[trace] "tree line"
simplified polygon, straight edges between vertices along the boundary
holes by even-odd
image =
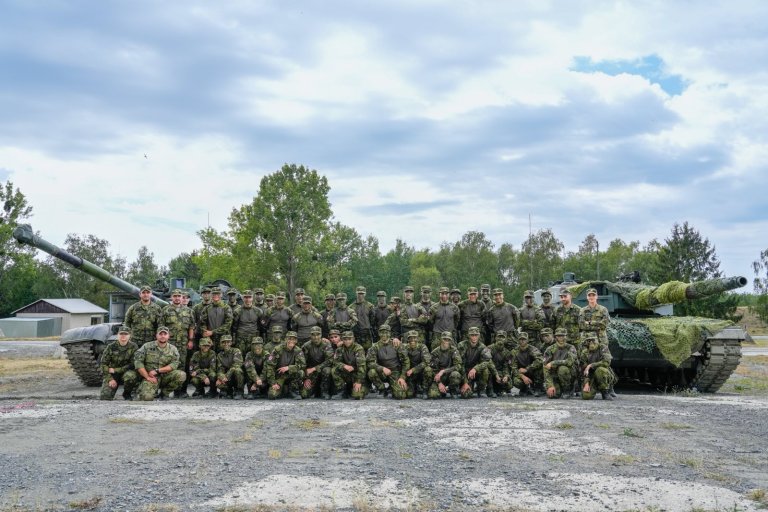
[[[231,209],[226,230],[207,228],[199,231],[200,247],[190,253],[181,253],[164,265],[159,266],[149,248],[142,246],[133,262],[111,252],[109,241],[90,234],[67,234],[63,248],[134,284],[151,284],[164,277],[184,277],[193,289],[216,279],[227,279],[239,290],[261,286],[268,293],[302,287],[317,300],[327,293],[345,292],[353,297],[355,286],[365,285],[371,294],[383,289],[389,296],[399,295],[405,285],[459,288],[465,297],[467,287],[485,283],[504,289],[507,302],[521,303],[524,290],[542,288],[562,278],[564,272],[574,272],[579,280],[614,280],[617,276],[638,270],[646,284],[657,285],[669,280],[690,281],[722,277],[715,247],[689,223],[673,224],[669,237],[645,243],[615,239],[602,245],[594,234],[587,234],[576,250],[567,250],[551,228],[537,230],[518,246],[506,242],[497,247],[480,231],[468,231],[458,241],[442,243],[438,249],[418,248],[399,238],[392,249],[382,253],[376,236],[362,237],[355,228],[335,221],[329,197],[330,186],[326,177],[304,166],[287,163],[279,170],[262,178],[258,192],[251,202]],[[40,298],[82,298],[106,308],[110,286],[80,272],[54,258],[37,258],[34,249],[16,244],[11,234],[16,225],[27,221],[33,210],[20,190],[9,181],[0,187],[0,317]],[[725,295],[675,305],[675,314],[708,316],[738,320],[736,312],[740,294]],[[768,308],[768,249],[755,262],[757,302]]]

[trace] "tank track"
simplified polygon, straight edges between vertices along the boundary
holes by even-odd
[[[725,329],[714,337],[708,338],[700,351],[700,361],[694,378],[690,383],[692,387],[696,387],[701,392],[715,393],[725,383],[738,366],[741,358],[741,342],[744,337],[737,334],[744,332],[740,329]]]
[[[84,385],[91,387],[101,386],[102,378],[99,366],[98,358],[95,354],[92,341],[83,341],[81,342],[70,343],[66,345],[66,352],[69,363],[75,373]]]

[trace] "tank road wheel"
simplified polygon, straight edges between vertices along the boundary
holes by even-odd
[[[741,340],[738,336],[743,330],[738,329],[725,329],[713,337],[707,340],[701,350],[702,354],[699,358],[699,363],[695,369],[696,373],[694,377],[690,379],[690,384],[701,392],[708,392],[713,393],[719,390],[735,370],[741,360]],[[729,331],[733,331],[733,336],[729,336]]]
[[[66,345],[66,352],[69,363],[76,375],[84,385],[92,387],[100,386],[102,381],[98,358],[94,351],[94,346],[92,341],[81,341],[83,342],[70,343]]]

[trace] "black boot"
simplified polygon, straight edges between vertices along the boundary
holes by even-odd
[[[610,393],[609,391],[601,391],[601,395],[603,400],[613,400],[613,398]]]
[[[204,389],[202,388],[196,388],[192,395],[192,398],[202,398],[204,395]]]
[[[613,384],[612,383],[609,389],[609,393],[612,398],[617,398],[618,396],[615,392]]]
[[[326,400],[330,400],[331,399],[330,388],[330,384],[327,380],[323,382],[321,387],[322,399]]]
[[[345,398],[345,394],[343,390],[339,390],[338,392],[331,396],[331,400],[341,400]]]
[[[486,396],[489,398],[497,398],[497,394],[496,394],[492,385],[489,385],[486,389]]]

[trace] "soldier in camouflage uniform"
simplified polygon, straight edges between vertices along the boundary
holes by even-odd
[[[425,327],[429,321],[428,312],[419,304],[413,302],[413,296],[414,290],[412,286],[406,286],[404,289],[404,302],[400,307],[395,309],[386,322],[392,327],[399,321],[402,330],[416,330],[419,334],[420,340],[428,345],[429,341],[425,336]]]
[[[292,313],[291,309],[285,306],[285,292],[278,292],[275,298],[275,304],[267,309],[264,320],[268,333],[272,333],[272,327],[276,326],[280,326],[284,332],[288,332],[290,328]],[[277,345],[276,341],[270,337],[267,341]]]
[[[296,329],[298,337],[298,344],[303,347],[304,344],[309,342],[313,329],[317,326],[321,335],[322,316],[312,305],[312,298],[306,295],[302,295],[302,305],[301,310],[292,316],[292,323]]]
[[[517,329],[520,325],[520,318],[518,310],[515,306],[504,301],[504,294],[502,289],[498,288],[493,290],[493,304],[486,311],[486,322],[492,334],[502,330],[506,332],[508,337],[516,338],[517,333]]]
[[[575,346],[580,344],[580,336],[579,317],[581,312],[581,308],[572,302],[572,294],[567,288],[562,287],[559,293],[560,303],[555,310],[555,329],[562,328],[566,330],[567,334],[567,342]]]
[[[253,291],[249,290],[245,290],[242,294],[243,304],[235,307],[233,311],[233,322],[232,326],[233,340],[244,356],[247,354],[251,347],[251,342],[253,338],[260,335],[262,325],[261,320],[264,314],[262,310],[253,304],[254,296]]]
[[[437,348],[440,342],[440,337],[442,332],[450,332],[455,339],[457,336],[460,317],[460,311],[457,305],[449,301],[449,288],[442,286],[439,290],[439,302],[433,303],[429,311],[430,323],[432,325],[433,335],[431,345],[432,348]]]
[[[265,351],[264,339],[258,336],[252,338],[251,349],[245,357],[243,366],[246,379],[246,386],[249,393],[244,397],[247,399],[254,399],[260,397],[266,397],[268,392],[268,386],[266,376],[266,364],[268,356]]]
[[[391,328],[387,325],[382,325],[379,330],[379,341],[373,344],[367,351],[366,365],[368,378],[372,385],[376,386],[381,396],[385,397],[391,392],[393,399],[405,399],[407,395],[407,385],[403,374],[410,369],[410,363],[404,345],[394,346],[391,339]]]
[[[421,300],[419,304],[429,316],[433,303],[431,299],[432,288],[429,286],[421,286]],[[431,320],[428,320],[424,327],[425,343],[429,343],[433,338],[433,326]]]
[[[550,345],[554,344],[554,334],[552,329],[548,327],[544,327],[539,333],[539,338],[537,342],[533,342],[533,341],[529,339],[529,343],[537,348],[543,354]]]
[[[275,347],[281,345],[284,341],[284,331],[281,325],[276,325],[271,327],[270,332],[270,340],[265,343],[264,349],[268,357],[271,354]]]
[[[490,308],[493,304],[493,300],[491,297],[491,286],[488,284],[482,284],[480,288],[480,297],[479,301],[483,304],[486,314]],[[493,333],[487,323],[486,319],[484,318],[485,327],[484,333],[482,328],[480,333],[484,335],[484,342],[488,344],[492,343],[494,338]],[[509,338],[513,336],[508,335]]]
[[[367,393],[365,384],[366,374],[366,355],[363,347],[354,342],[354,334],[350,331],[345,331],[342,336],[342,345],[336,349],[334,356],[334,365],[332,373],[336,393],[331,398],[335,400],[351,397],[357,400],[363,399]]]
[[[310,332],[310,340],[304,343],[301,348],[305,358],[306,368],[301,394],[303,398],[312,398],[320,396],[324,399],[330,399],[331,375],[331,369],[334,362],[334,349],[329,340],[322,338],[322,329],[318,326],[312,326]]]
[[[579,317],[579,327],[582,334],[587,333],[594,333],[597,337],[600,344],[607,347],[608,346],[607,327],[610,322],[609,312],[606,307],[597,303],[597,290],[591,287],[587,292],[587,296],[588,304],[581,309]],[[579,342],[577,348],[581,347]]]
[[[217,356],[217,373],[216,386],[220,393],[219,398],[233,398],[240,401],[243,397],[244,378],[243,367],[243,357],[241,351],[237,348],[232,346],[233,341],[231,335],[223,335],[220,340],[220,350]]]
[[[214,399],[217,396],[216,383],[218,371],[217,364],[217,354],[212,350],[213,342],[209,337],[202,337],[199,342],[199,350],[194,353],[190,362],[190,381],[194,388],[192,398],[201,398],[205,396],[205,387],[208,386],[209,390],[207,396]]]
[[[442,335],[440,346],[431,352],[431,366],[434,373],[433,381],[428,392],[429,399],[444,398],[454,398],[459,395],[459,387],[462,382],[462,369],[461,358],[458,351],[452,344],[452,338],[451,333],[447,332]]]
[[[341,331],[352,330],[354,329],[358,322],[357,316],[353,308],[346,306],[347,296],[345,293],[338,293],[336,297],[335,307],[333,315],[329,315],[329,329],[337,329]]]
[[[386,320],[385,323],[391,327],[391,334],[393,338],[400,339],[404,335],[400,317],[401,298],[397,296],[393,296],[390,300],[388,307],[389,315]]]
[[[407,394],[408,398],[426,398],[434,376],[431,365],[431,355],[427,347],[419,341],[418,331],[412,330],[407,333],[406,355],[408,356],[410,367],[405,373],[405,380],[407,384]]]
[[[259,308],[262,313],[259,323],[259,336],[266,340],[266,333],[267,333],[265,324],[262,322],[265,312],[266,314],[267,305],[265,301],[265,294],[263,288],[257,288],[253,290],[254,298],[253,306]]]
[[[599,390],[603,400],[613,400],[610,393],[610,389],[614,381],[614,376],[610,367],[612,357],[607,346],[601,346],[594,332],[590,332],[585,337],[584,342],[585,348],[583,348],[580,354],[580,367],[583,377],[584,382],[581,395],[583,399],[588,400],[592,399]]]
[[[456,288],[455,288],[450,291],[450,302],[458,306],[461,302],[462,301],[461,297],[461,293],[460,289]]]
[[[520,333],[518,340],[518,348],[514,350],[511,356],[510,372],[513,378],[513,386],[520,390],[521,395],[524,393],[534,396],[538,396],[538,390],[543,384],[543,357],[540,351],[529,343],[528,337],[526,333]]]
[[[356,302],[351,306],[355,311],[357,319],[357,324],[353,330],[357,342],[367,351],[373,342],[374,334],[372,329],[375,322],[374,317],[374,305],[365,299],[366,288],[359,285],[356,289]]]
[[[491,373],[489,380],[488,386],[492,388],[495,395],[502,395],[511,391],[512,387],[512,380],[510,364],[511,355],[514,349],[514,343],[508,342],[508,338],[505,331],[498,331],[495,335],[495,341],[489,348],[493,365],[490,367]]]
[[[274,306],[275,302],[275,295],[273,294],[267,294],[265,297],[265,303],[266,307],[265,312],[266,314],[266,310]]]
[[[238,292],[235,288],[229,288],[227,292],[227,304],[233,311],[238,305],[238,300],[237,296]],[[233,341],[234,343],[234,338]]]
[[[342,344],[341,336],[341,332],[337,329],[330,329],[328,338],[334,351]]]
[[[539,306],[545,318],[541,321],[542,325],[542,328],[556,329],[556,321],[555,312],[556,308],[552,303],[552,294],[547,288],[541,293],[542,304]],[[529,338],[529,342],[533,343],[535,339]]]
[[[373,323],[372,327],[376,336],[377,336],[379,327],[385,324],[387,319],[391,313],[391,311],[387,303],[387,294],[383,291],[377,291],[377,303],[373,310]],[[395,335],[394,331],[392,331],[392,337],[400,337]]]
[[[297,333],[293,331],[287,331],[284,343],[275,347],[267,360],[267,379],[270,385],[268,392],[268,399],[275,400],[285,394],[290,398],[299,400],[303,398],[298,391],[302,384],[306,365],[304,354],[297,344]]]
[[[462,398],[471,398],[474,391],[479,398],[484,392],[489,398],[496,397],[492,387],[488,387],[488,382],[491,372],[492,360],[490,350],[480,340],[480,334],[479,329],[472,329],[469,333],[469,339],[461,342],[458,346],[458,351],[462,361],[463,375],[463,382],[460,390]]]
[[[170,399],[173,392],[185,383],[186,373],[178,369],[180,363],[178,350],[169,343],[170,331],[166,326],[161,326],[157,329],[155,341],[143,344],[134,354],[134,367],[143,380],[139,385],[137,393],[140,401],[152,401],[156,396],[160,400]]]
[[[329,317],[333,317],[335,310],[335,298],[334,294],[327,294],[325,297],[325,308],[321,312],[322,322],[321,326],[322,330],[322,334],[324,338],[329,338],[331,329],[329,326]]]
[[[202,312],[211,302],[211,287],[204,287],[201,291],[201,302],[193,306],[192,309],[195,321],[195,340],[197,343],[202,336],[202,331],[203,331],[201,323],[202,317]],[[194,349],[197,350],[197,344],[196,342]]]
[[[124,389],[122,395],[124,400],[132,400],[132,393],[138,382],[138,375],[134,370],[134,355],[139,346],[130,341],[130,329],[123,324],[118,330],[118,340],[107,345],[102,353],[100,363],[103,379],[100,395],[101,400],[113,400],[118,388],[122,383]]]
[[[159,326],[162,315],[162,308],[156,303],[152,301],[152,293],[151,288],[147,285],[143,285],[140,290],[140,301],[130,306],[126,312],[124,323],[131,331],[132,340],[136,345],[140,347],[148,342],[154,341],[157,328]]]
[[[467,338],[470,327],[475,327],[479,328],[482,334],[485,328],[484,320],[485,310],[485,306],[483,302],[478,300],[478,290],[474,287],[469,287],[467,291],[469,297],[458,304],[460,312],[460,326],[462,338]]]
[[[534,303],[534,293],[530,290],[526,290],[524,294],[524,302],[519,310],[520,324],[522,331],[527,333],[529,340],[539,340],[539,330],[543,327],[544,315],[543,311]]]
[[[212,302],[202,311],[201,320],[202,336],[211,338],[214,344],[214,350],[218,352],[219,348],[219,342],[222,336],[227,335],[231,335],[231,330],[233,319],[232,309],[221,300],[221,289],[215,286],[212,290]]]
[[[172,302],[162,309],[161,324],[167,326],[170,330],[170,343],[176,347],[180,356],[180,369],[187,372],[187,364],[191,357],[191,354],[194,347],[194,334],[195,324],[193,311],[189,308],[182,305],[182,290],[176,288],[171,295]],[[181,388],[176,390],[175,394],[175,398],[186,397],[185,385]]]
[[[567,343],[565,329],[558,328],[555,333],[556,343],[549,347],[544,354],[544,378],[546,391],[548,398],[569,398],[575,377],[577,361],[577,355],[575,347]]]
[[[291,317],[298,313],[302,310],[304,302],[303,301],[305,294],[305,290],[302,288],[296,288],[294,291],[294,303],[290,305]],[[301,341],[299,338],[299,344]]]

